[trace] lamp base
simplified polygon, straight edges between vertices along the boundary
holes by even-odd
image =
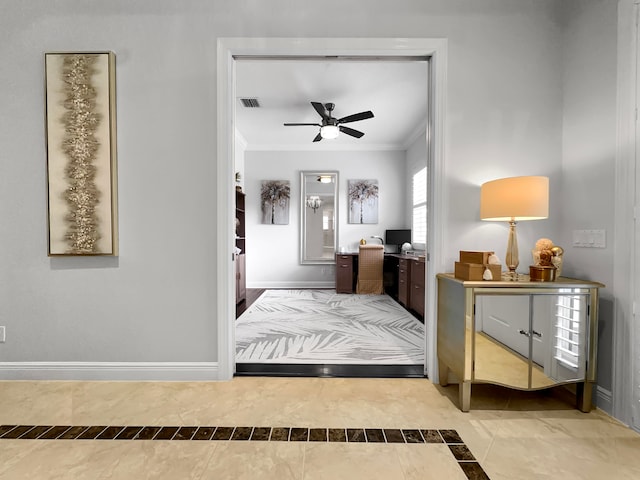
[[[519,256],[516,231],[516,222],[513,218],[509,221],[510,226],[505,260],[508,271],[507,277],[513,280],[518,280],[518,275],[516,271],[519,264]]]
[[[510,281],[517,281],[523,276],[519,274],[514,270],[509,270],[503,273],[503,278]]]

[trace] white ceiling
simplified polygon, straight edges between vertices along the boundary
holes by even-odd
[[[250,150],[350,150],[405,149],[425,127],[427,114],[427,62],[411,60],[379,60],[239,59],[236,64],[236,128]],[[284,126],[283,123],[320,123],[321,118],[309,102],[335,103],[333,117],[338,118],[368,110],[373,112],[375,118],[344,124],[366,134],[359,139],[341,133],[337,139],[312,142],[319,129],[313,126]],[[261,106],[257,108],[245,108],[239,98],[257,98]]]

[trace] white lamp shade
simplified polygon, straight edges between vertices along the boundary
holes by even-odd
[[[495,180],[484,183],[481,187],[480,210],[480,216],[482,220],[491,221],[512,221],[535,220],[548,218],[549,210],[549,178],[542,176],[522,176]]]

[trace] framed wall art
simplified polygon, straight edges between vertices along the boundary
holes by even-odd
[[[115,60],[114,52],[82,52],[78,53],[45,53],[45,90],[48,203],[48,256],[65,255],[118,255],[116,137]]]
[[[261,196],[262,224],[270,224],[285,225],[289,223],[290,195],[290,182],[287,180],[263,180],[261,184]]]
[[[356,179],[354,180],[348,180],[348,194],[349,210],[348,223],[353,224],[378,224],[378,196],[379,190],[378,185],[378,181],[373,179]]]

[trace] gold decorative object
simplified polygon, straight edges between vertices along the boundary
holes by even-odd
[[[117,232],[116,150],[115,119],[115,55],[111,52],[89,53],[45,53],[48,197],[49,255],[118,255]]]
[[[530,274],[531,280],[542,281],[552,281],[557,279],[561,275],[562,263],[562,256],[564,251],[560,246],[555,246],[551,240],[546,238],[542,238],[537,241],[533,250],[532,249],[533,264],[530,268]]]

